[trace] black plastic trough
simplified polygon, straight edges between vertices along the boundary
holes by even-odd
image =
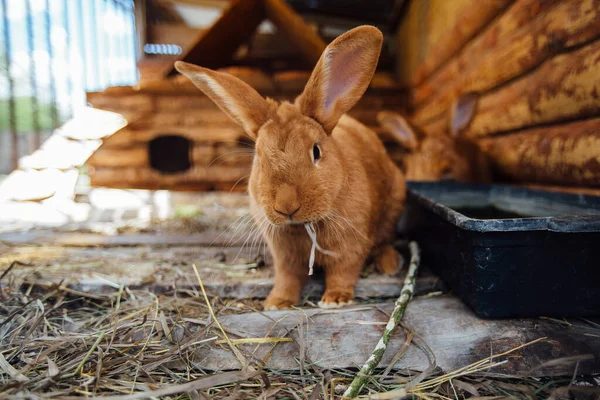
[[[481,317],[488,318],[531,316],[600,316],[600,197],[558,193],[498,185],[480,185],[443,182],[439,183],[410,183],[405,213],[399,224],[400,232],[412,239],[416,239],[421,246],[423,263],[432,268],[448,285],[459,296]]]

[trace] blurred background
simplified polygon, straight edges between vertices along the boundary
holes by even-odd
[[[185,78],[175,72],[173,62],[180,60],[233,74],[269,98],[291,101],[300,94],[325,46],[342,33],[362,24],[375,25],[385,34],[377,70],[364,96],[348,114],[378,133],[393,161],[404,171],[408,181],[493,182],[567,192],[600,194],[600,0],[455,0],[0,0],[0,207],[5,219],[22,209],[28,220],[36,220],[34,210],[52,206],[58,221],[88,219],[91,199],[103,189],[120,190],[104,197],[116,205],[123,203],[115,193],[135,194],[134,208],[151,201],[156,191],[181,192],[244,192],[252,159],[252,144],[242,130]]]
[[[72,116],[79,109],[86,104],[85,91],[100,90],[110,86],[135,84],[138,79],[137,61],[140,57],[138,37],[136,31],[134,4],[133,0],[2,0],[0,11],[0,174],[7,174],[16,167],[17,159],[36,150],[52,131]]]
[[[7,174],[18,167],[18,159],[37,150],[52,131],[70,118],[86,104],[86,92],[103,91],[106,87],[135,85],[140,82],[140,68],[146,80],[154,78],[159,65],[171,64],[193,45],[199,33],[212,25],[231,4],[227,0],[1,0],[0,17],[0,174]],[[403,1],[377,1],[379,7],[367,7],[359,2],[349,2],[345,5],[339,2],[289,1],[291,5],[306,14],[317,13],[307,18],[315,25],[320,23],[322,37],[331,38],[364,20],[383,25],[392,17],[398,19]],[[293,63],[307,69],[311,68],[285,40],[272,40],[276,30],[270,22],[266,21],[257,29],[260,37],[255,41],[260,47],[254,60],[249,59],[242,63],[267,68],[286,69]],[[267,58],[275,58],[276,53],[279,61],[269,64]],[[253,42],[249,37],[246,44]]]

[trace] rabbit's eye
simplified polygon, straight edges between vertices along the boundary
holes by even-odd
[[[313,162],[317,163],[316,162],[321,158],[321,151],[319,146],[317,145],[319,144],[314,144],[312,152],[313,156]]]

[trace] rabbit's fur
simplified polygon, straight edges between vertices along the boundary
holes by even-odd
[[[366,259],[372,255],[379,270],[386,273],[395,273],[401,259],[390,244],[394,238],[396,223],[402,213],[405,197],[405,181],[401,172],[391,160],[376,133],[345,114],[362,97],[375,71],[383,39],[381,32],[374,27],[360,26],[338,37],[324,51],[303,92],[293,104],[286,102],[279,104],[258,94],[254,89],[232,76],[182,62],[176,62],[176,69],[186,75],[224,111],[240,124],[255,142],[255,153],[249,183],[251,210],[254,219],[261,229],[274,258],[276,273],[274,287],[265,302],[265,309],[287,308],[299,302],[302,289],[308,278],[308,266],[312,242],[303,224],[311,222],[317,233],[317,241],[322,248],[337,253],[331,256],[317,251],[315,264],[324,268],[326,287],[320,305],[324,307],[334,307],[350,302],[354,297],[354,288]]]

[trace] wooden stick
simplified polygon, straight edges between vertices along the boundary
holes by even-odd
[[[391,336],[396,326],[402,317],[414,292],[416,276],[420,260],[420,251],[417,243],[412,240],[409,244],[411,256],[409,268],[406,275],[400,297],[396,300],[394,309],[384,330],[382,337],[376,346],[372,354],[363,366],[342,397],[346,398],[356,398],[376,367],[380,362],[389,342]]]

